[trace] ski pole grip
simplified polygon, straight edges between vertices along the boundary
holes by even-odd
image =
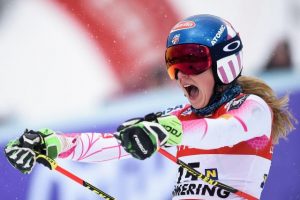
[[[58,165],[55,160],[52,159],[47,156],[36,152],[37,156],[36,157],[36,161],[41,164],[45,166],[51,170],[57,169],[56,168]]]

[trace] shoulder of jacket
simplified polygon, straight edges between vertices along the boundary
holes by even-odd
[[[172,114],[176,115],[176,113],[180,112],[188,106],[190,104],[180,104],[182,105],[177,105],[173,107],[170,107],[163,111],[162,110],[162,115],[167,115]]]
[[[229,101],[225,106],[226,110],[228,111],[240,108],[245,102],[249,102],[250,101],[254,103],[263,107],[268,107],[268,104],[260,97],[256,95],[252,94],[242,94]]]

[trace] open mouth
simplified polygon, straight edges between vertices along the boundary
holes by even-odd
[[[192,85],[184,85],[184,87],[186,90],[190,99],[194,99],[198,96],[199,92],[199,90],[196,86]]]

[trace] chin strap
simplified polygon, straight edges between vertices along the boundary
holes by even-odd
[[[218,108],[225,103],[229,102],[231,100],[237,96],[242,92],[242,87],[236,83],[231,84],[229,87],[222,91],[218,91],[218,88],[215,89],[216,92],[215,93],[212,97],[209,103],[206,107],[199,109],[197,109],[192,107],[192,112],[196,113],[198,115],[205,116],[211,114]]]

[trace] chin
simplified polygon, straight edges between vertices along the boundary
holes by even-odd
[[[199,109],[203,108],[208,104],[204,102],[198,102],[200,101],[196,102],[196,103],[189,100],[189,101],[193,108],[198,109]]]
[[[190,102],[193,108],[198,109],[200,109],[204,107],[204,106],[197,104],[193,104],[195,103]]]
[[[198,106],[199,107],[192,105],[194,107],[192,108],[199,109],[203,108],[204,107]]]

